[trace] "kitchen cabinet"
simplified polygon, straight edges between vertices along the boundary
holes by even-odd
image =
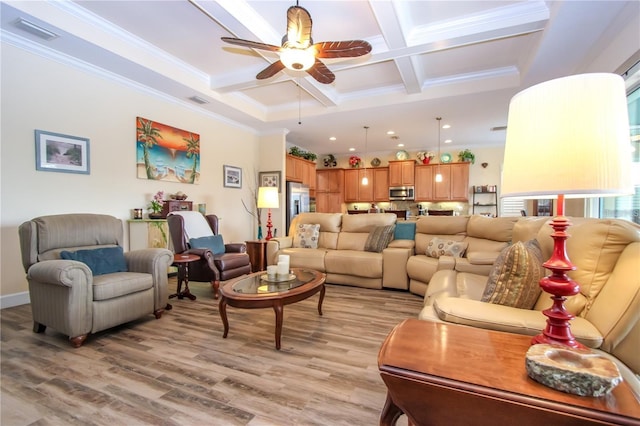
[[[389,201],[389,169],[385,167],[386,168],[376,168],[372,169],[373,179],[373,201]]]
[[[388,168],[368,168],[366,169],[349,169],[345,170],[344,185],[344,202],[361,202],[384,201],[388,201]],[[368,185],[362,185],[362,178],[366,175],[368,179]]]
[[[415,197],[415,201],[468,201],[469,195],[469,162],[460,163],[427,165],[421,165],[416,167],[416,174]],[[443,178],[442,182],[435,182],[435,177],[437,173],[441,174]]]
[[[434,199],[433,190],[434,188],[435,170],[434,166],[426,165],[418,165],[415,169],[415,201],[430,201]]]
[[[290,155],[286,155],[286,181],[298,182],[303,184],[309,186],[310,192],[316,189],[316,163],[302,158]]]
[[[415,181],[414,173],[415,167],[415,161],[411,160],[406,160],[402,161],[389,161],[389,187],[404,186],[415,186]]]
[[[342,209],[344,185],[344,169],[321,169],[316,171],[316,212],[341,213]]]
[[[316,171],[316,192],[321,193],[333,193],[338,192],[342,193],[344,182],[344,169],[320,169]]]
[[[316,193],[316,212],[331,213],[342,213],[343,193]]]

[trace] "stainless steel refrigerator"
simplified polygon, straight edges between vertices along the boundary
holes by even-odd
[[[285,234],[288,233],[291,221],[294,217],[303,212],[309,212],[309,186],[294,182],[287,182],[286,194],[287,202],[286,227]]]

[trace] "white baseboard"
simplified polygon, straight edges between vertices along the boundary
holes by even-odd
[[[3,309],[21,305],[28,304],[30,303],[30,299],[28,291],[17,293],[8,295],[0,296],[0,309]]]

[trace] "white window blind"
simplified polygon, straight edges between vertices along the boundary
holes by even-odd
[[[525,200],[518,198],[503,198],[501,200],[500,215],[506,217],[521,216],[521,211],[525,209]]]

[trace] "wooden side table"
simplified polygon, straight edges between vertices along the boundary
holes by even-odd
[[[251,270],[253,272],[263,271],[266,270],[267,262],[266,256],[267,254],[266,252],[267,240],[254,240],[246,241],[247,252],[250,258]]]
[[[188,275],[189,263],[202,259],[199,255],[191,254],[174,254],[174,259],[173,264],[178,267],[177,286],[177,292],[169,296],[170,299],[176,297],[179,299],[186,297],[191,300],[195,300],[196,296],[190,293],[188,284],[189,282]],[[181,290],[183,281],[185,286],[184,290]]]
[[[601,397],[584,397],[561,392],[545,386],[529,378],[525,366],[525,355],[532,337],[465,326],[408,319],[396,326],[382,345],[378,358],[379,370],[388,390],[386,402],[380,418],[380,425],[393,425],[401,414],[406,414],[411,425],[488,425],[515,424],[519,426],[560,425],[600,425],[605,424],[640,425],[640,404],[627,383],[623,382],[608,395]]]

